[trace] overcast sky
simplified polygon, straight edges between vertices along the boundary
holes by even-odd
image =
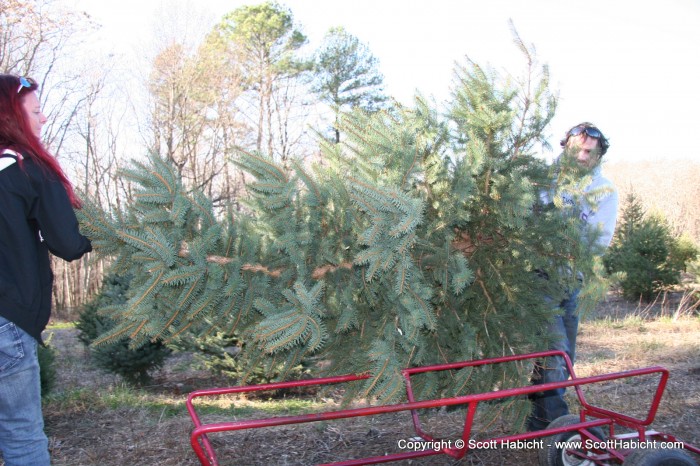
[[[535,46],[540,61],[549,65],[554,89],[558,90],[560,99],[556,117],[549,129],[553,147],[567,128],[581,121],[592,121],[604,131],[612,143],[608,156],[609,160],[700,159],[697,136],[700,125],[700,0],[590,0],[585,2],[566,0],[288,0],[279,2],[290,8],[296,21],[309,38],[311,46],[317,45],[329,27],[342,26],[365,43],[379,60],[388,93],[409,104],[416,89],[440,102],[448,97],[455,62],[463,63],[464,55],[505,72],[521,73],[525,65],[512,40],[509,24],[511,19],[524,42]],[[194,9],[187,15],[188,21],[211,24],[241,5],[263,3],[237,0],[122,0],[118,2],[104,2],[96,0],[63,0],[86,11],[103,26],[99,34],[104,48],[135,53],[150,39],[165,10]]]

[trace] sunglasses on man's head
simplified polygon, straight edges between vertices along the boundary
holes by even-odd
[[[17,93],[20,93],[23,88],[31,88],[33,84],[33,81],[29,78],[23,76],[19,78],[20,84],[17,90]]]
[[[597,128],[593,127],[587,127],[579,126],[574,128],[569,131],[569,137],[575,137],[584,133],[588,136],[594,138],[599,139],[602,137],[602,133]]]

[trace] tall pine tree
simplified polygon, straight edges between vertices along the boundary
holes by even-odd
[[[468,61],[459,71],[446,116],[417,96],[414,107],[368,115],[359,111],[344,114],[340,126],[344,136],[341,144],[322,142],[323,163],[308,167],[296,164],[290,173],[265,154],[240,152],[234,162],[255,179],[248,187],[247,212],[216,218],[209,201],[200,194],[184,190],[172,166],[155,156],[124,174],[140,187],[126,211],[116,216],[89,204],[78,214],[98,253],[115,258],[114,271],[133,274],[129,301],[104,311],[119,324],[100,341],[110,341],[128,335],[136,346],[150,340],[172,341],[186,333],[237,332],[246,343],[243,353],[251,368],[262,365],[294,367],[303,357],[327,361],[324,373],[368,372],[373,376],[349,390],[348,394],[394,401],[402,396],[401,368],[546,349],[541,330],[552,313],[542,296],[557,299],[582,271],[586,277],[583,297],[593,299],[600,288],[599,270],[581,234],[581,223],[555,193],[552,204],[542,205],[540,193],[547,189],[579,196],[587,178],[565,164],[550,167],[533,155],[557,103],[549,91],[546,67],[539,68],[527,49],[522,47],[530,67],[522,80],[503,80],[493,71]],[[526,383],[530,367],[493,367],[463,371],[452,377],[431,373],[418,381],[420,396],[460,393]]]
[[[323,41],[315,57],[313,90],[319,97],[322,102],[327,104],[332,108],[337,122],[339,113],[353,108],[357,108],[370,112],[376,111],[385,106],[387,99],[383,92],[383,77],[379,70],[379,62],[371,53],[368,47],[341,27],[336,27],[329,30],[324,37]],[[340,141],[340,130],[335,123],[333,128],[335,143]]]

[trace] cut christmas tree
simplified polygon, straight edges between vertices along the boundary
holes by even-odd
[[[561,202],[560,193],[579,196],[588,178],[564,163],[549,166],[536,155],[557,102],[549,91],[546,67],[539,68],[523,47],[530,64],[523,80],[504,79],[470,61],[456,73],[457,78],[447,110],[442,113],[418,96],[413,108],[400,107],[370,115],[358,111],[344,114],[340,125],[341,143],[322,142],[321,157],[313,164],[294,163],[291,172],[265,154],[241,151],[231,160],[255,179],[248,184],[244,210],[218,215],[203,194],[185,189],[173,167],[155,154],[124,174],[138,189],[124,212],[106,212],[88,203],[78,215],[98,254],[115,258],[112,273],[131,273],[130,299],[124,304],[101,310],[119,324],[94,344],[129,337],[134,347],[155,339],[169,343],[181,337],[236,333],[244,344],[240,356],[250,369],[293,367],[304,361],[320,362],[316,374],[369,373],[373,376],[348,391],[348,397],[367,397],[387,401],[401,398],[404,386],[399,371],[405,367],[522,353],[548,347],[541,330],[555,310],[547,302],[554,302],[583,275],[583,306],[593,303],[605,285],[590,246],[596,232],[582,235],[582,222]],[[416,388],[422,397],[468,393],[528,383],[531,367],[493,367],[423,376]],[[553,203],[544,205],[540,193],[553,190]]]

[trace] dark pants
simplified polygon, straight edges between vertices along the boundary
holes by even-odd
[[[556,316],[548,326],[546,331],[551,341],[549,349],[564,351],[569,357],[573,365],[575,360],[576,340],[579,320],[576,310],[579,290],[575,290],[559,304],[562,314]],[[528,420],[528,430],[542,430],[553,420],[569,413],[569,408],[564,398],[565,388],[536,393],[532,396],[533,410]],[[535,367],[532,378],[533,385],[551,382],[566,381],[570,376],[563,357],[549,357],[544,361],[538,362]]]

